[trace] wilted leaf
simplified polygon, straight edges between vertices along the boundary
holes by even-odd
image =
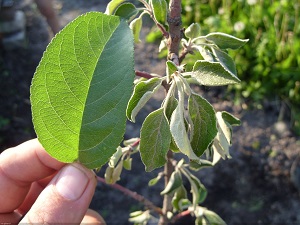
[[[112,155],[122,139],[125,131],[126,119],[126,105],[131,93],[134,76],[133,51],[133,39],[132,34],[126,22],[115,16],[110,16],[96,12],[92,12],[80,16],[68,25],[59,33],[55,37],[47,48],[33,78],[31,89],[31,101],[34,126],[39,140],[49,154],[62,162],[71,162],[78,161],[90,168],[96,168],[105,164]]]
[[[179,171],[174,171],[171,175],[171,176],[168,183],[165,188],[160,194],[163,195],[172,193],[174,191],[182,185],[182,179],[181,175]]]
[[[151,171],[156,168],[160,167],[164,165],[166,161],[166,155],[169,149],[170,144],[171,140],[171,136],[169,124],[165,116],[163,107],[149,114],[146,118],[142,126],[141,131],[140,152],[142,161],[146,167],[146,171]]]
[[[134,91],[128,103],[127,110],[126,109],[127,118],[132,121],[135,122],[135,118],[137,114],[153,95],[155,92],[160,86],[162,82],[163,81],[159,78],[153,78],[146,81],[142,81],[137,84],[134,89]]]
[[[215,33],[211,33],[205,36],[206,40],[214,42],[220,49],[229,49],[227,48],[233,49],[237,49],[244,45],[244,44],[248,42],[248,39],[240,39],[230,35],[224,33],[216,32]]]
[[[197,156],[201,156],[208,147],[213,141],[218,131],[217,128],[216,117],[215,112],[211,104],[206,100],[197,94],[193,93],[189,98],[188,110],[192,121],[194,125],[193,133],[191,139],[191,145],[193,150]]]
[[[183,88],[179,83],[178,87],[179,101],[178,105],[173,112],[171,117],[170,124],[171,133],[175,143],[179,150],[186,155],[191,159],[198,160],[198,158],[193,151],[186,130],[184,116],[184,98],[183,94],[184,94]]]
[[[136,43],[140,43],[141,42],[140,38],[140,34],[142,26],[142,17],[137,17],[139,18],[135,18],[132,22],[131,20],[130,27],[131,31],[132,30],[134,38],[134,42]]]
[[[196,79],[199,84],[209,86],[219,86],[231,84],[235,84],[240,82],[239,78],[224,68],[220,63],[221,62],[210,62],[203,60],[198,60],[194,65],[192,75],[192,77]]]

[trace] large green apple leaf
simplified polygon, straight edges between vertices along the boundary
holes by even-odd
[[[126,106],[132,92],[134,75],[133,36],[131,31],[125,21],[116,16],[107,15],[97,12],[91,12],[78,17],[64,28],[61,32],[56,35],[47,48],[34,75],[31,88],[31,98],[33,122],[39,140],[49,154],[62,162],[71,162],[78,161],[90,168],[96,168],[105,164],[115,151],[122,139],[125,131],[126,119]]]

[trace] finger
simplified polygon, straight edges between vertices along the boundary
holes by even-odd
[[[1,203],[5,202],[5,204],[0,204],[0,213],[7,213],[11,212],[19,207],[24,200],[30,188],[32,182],[36,181],[51,175],[64,166],[64,163],[59,162],[51,157],[44,149],[38,141],[39,140],[35,139],[26,142],[20,145],[13,148],[8,149],[1,153],[0,158],[0,193],[6,193],[0,195],[0,201]]]
[[[106,223],[104,219],[95,211],[90,209],[88,209],[82,221],[81,222],[82,225],[90,224],[97,225],[106,225]]]
[[[94,193],[96,185],[96,181],[94,173],[80,164],[74,163],[65,166],[53,179],[49,184],[41,193],[31,208],[20,223],[39,224],[62,224],[67,223],[76,224],[80,224],[87,210]]]

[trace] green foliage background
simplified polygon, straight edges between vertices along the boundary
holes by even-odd
[[[229,52],[236,62],[239,77],[243,83],[229,87],[235,92],[237,99],[244,98],[252,100],[257,103],[261,103],[266,98],[272,99],[276,98],[282,100],[289,105],[292,111],[294,119],[295,127],[299,129],[300,125],[297,119],[300,115],[299,111],[300,101],[300,29],[299,16],[300,0],[273,0],[271,1],[261,0],[183,0],[183,24],[185,27],[193,21],[199,23],[201,27],[201,34],[205,35],[210,32],[218,31],[230,34],[240,38],[250,38],[249,42],[242,48],[238,51]]]

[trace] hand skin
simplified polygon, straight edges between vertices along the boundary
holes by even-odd
[[[93,196],[97,182],[94,173],[78,163],[66,164],[60,162],[52,158],[43,148],[36,138],[13,148],[5,150],[0,156],[0,224],[17,224],[20,220],[20,224],[79,224],[82,222],[92,224],[105,224],[101,216],[94,211],[87,209]]]

